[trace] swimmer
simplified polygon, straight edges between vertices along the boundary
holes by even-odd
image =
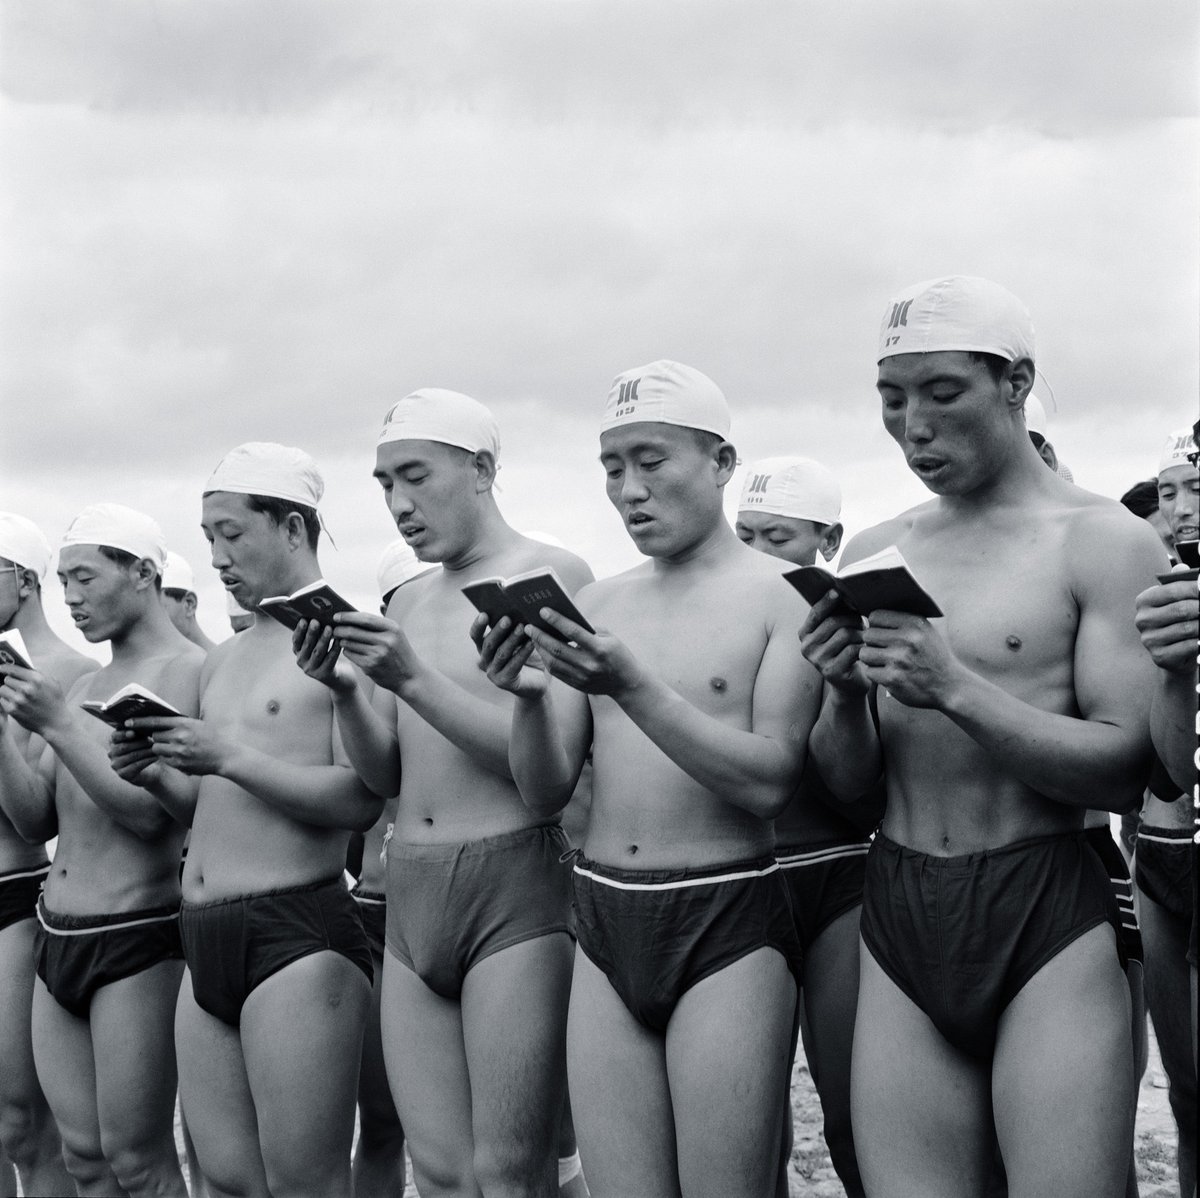
[[[181,1100],[203,1175],[214,1193],[257,1195],[285,1193],[347,1198],[351,1191],[350,1158],[362,1036],[371,993],[372,961],[362,923],[342,876],[350,833],[373,825],[384,803],[351,768],[340,741],[330,691],[297,670],[289,629],[261,614],[250,629],[218,645],[207,657],[201,680],[203,719],[167,717],[131,721],[142,740],[113,739],[112,764],[119,774],[135,779],[193,830],[184,872],[180,922],[188,969],[180,988],[176,1025]],[[290,593],[321,578],[317,549],[322,481],[313,459],[299,449],[259,442],[239,446],[224,457],[203,489],[202,526],[222,583],[250,611],[266,596]]]
[[[163,603],[173,624],[187,638],[206,652],[210,651],[216,645],[199,626],[196,614],[198,603],[193,573],[185,558],[169,549],[163,574],[162,595]]]
[[[936,622],[900,612],[875,611],[865,627],[841,608],[832,592],[814,606],[803,627],[804,652],[826,678],[825,699],[810,745],[823,776],[837,795],[851,800],[885,776],[887,809],[869,855],[861,923],[860,992],[852,1066],[853,1133],[867,1193],[951,1198],[983,1191],[998,1140],[1012,1198],[1050,1193],[1067,1198],[1116,1198],[1124,1192],[1135,1115],[1128,991],[1118,951],[1119,915],[1106,875],[1083,835],[1084,809],[1124,810],[1138,802],[1149,762],[1147,716],[1152,679],[1127,616],[1135,593],[1162,566],[1161,548],[1152,531],[1114,503],[1069,484],[1046,468],[1028,436],[1022,410],[1034,380],[1033,329],[1017,298],[988,280],[957,276],[912,286],[886,307],[877,357],[883,423],[934,499],[853,538],[843,554],[847,564],[894,544],[946,615]]]
[[[798,631],[806,608],[772,561],[742,545],[722,514],[722,493],[737,464],[726,400],[712,380],[689,366],[662,360],[617,376],[609,395],[599,441],[608,497],[647,563],[581,590],[579,604],[596,633],[552,613],[547,618],[564,640],[502,620],[489,633],[473,628],[491,679],[515,695],[510,761],[527,804],[551,810],[567,802],[592,744],[593,802],[587,838],[573,868],[578,935],[568,1029],[568,1057],[575,1125],[588,1184],[594,1196],[762,1196],[776,1186],[801,954],[771,830],[799,781],[821,684],[799,653]]]
[[[460,591],[470,582],[551,565],[571,593],[592,576],[577,556],[524,537],[505,522],[492,493],[500,453],[497,424],[485,406],[458,392],[427,388],[406,396],[389,409],[376,448],[374,473],[393,521],[419,561],[438,567],[398,588],[384,617],[363,613],[338,615],[335,627],[340,654],[369,677],[386,701],[403,768],[394,830],[387,849],[387,918],[382,1005],[383,1054],[419,1190],[430,1193],[556,1195],[556,1143],[565,1077],[564,1035],[571,952],[569,929],[569,867],[560,860],[567,846],[554,809],[526,806],[512,781],[508,758],[511,701],[487,682],[467,634],[476,611]]]
[[[835,1169],[850,1198],[864,1194],[853,1144],[850,1105],[850,1063],[858,985],[858,938],[868,834],[878,822],[880,803],[869,801],[851,806],[837,802],[810,767],[782,815],[775,820],[775,852],[790,891],[792,913],[803,952],[801,1033],[809,1069],[821,1100],[825,1138]],[[792,566],[812,565],[818,556],[826,563],[838,553],[843,535],[840,486],[831,471],[810,458],[795,456],[760,460],[747,466],[735,528],[741,541]],[[784,1161],[790,1158],[792,1121],[790,1101],[784,1136]]]
[[[151,518],[118,504],[97,504],[83,510],[69,526],[59,553],[58,572],[73,619],[90,644],[109,643],[112,663],[85,674],[66,690],[43,671],[7,667],[0,703],[6,717],[0,730],[0,802],[19,833],[36,842],[58,834],[55,855],[38,905],[32,1025],[37,1072],[61,1133],[64,1158],[80,1194],[186,1194],[173,1137],[176,1079],[172,1018],[182,970],[178,915],[180,896],[178,864],[185,830],[142,789],[115,776],[107,765],[108,727],[78,707],[86,699],[105,701],[126,684],[139,683],[184,713],[198,711],[198,680],[204,654],[174,629],[161,603],[160,576],[166,552],[160,529]],[[28,768],[10,731],[15,721],[40,737],[45,746],[35,769]]]
[[[62,1160],[59,1134],[35,1074],[30,1024],[34,976],[33,947],[37,896],[50,867],[44,843],[25,841],[4,814],[0,800],[0,1062],[0,1151],[16,1167],[25,1194],[71,1193],[73,1184]],[[43,607],[43,586],[52,558],[52,550],[37,525],[20,515],[4,512],[0,514],[0,631],[18,630],[35,666],[67,692],[80,677],[97,670],[98,663],[68,645],[50,630]],[[16,723],[10,725],[17,747],[32,767],[36,764],[42,742]]]

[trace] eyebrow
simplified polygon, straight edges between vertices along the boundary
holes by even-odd
[[[669,447],[665,441],[645,441],[636,443],[626,449],[623,453],[615,451],[602,452],[599,456],[598,460],[603,463],[606,459],[615,459],[619,460],[624,456],[630,456],[645,452],[668,453]]]

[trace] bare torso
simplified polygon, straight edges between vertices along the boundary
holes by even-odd
[[[45,887],[46,906],[59,913],[87,914],[110,913],[177,904],[180,896],[179,867],[185,828],[173,821],[161,836],[147,841],[120,825],[94,802],[67,768],[46,749],[52,759],[59,834],[53,862]],[[195,705],[194,670],[180,670],[185,659],[201,656],[191,645],[183,653],[173,652],[142,660],[132,667],[114,663],[82,677],[68,693],[68,703],[75,707],[85,699],[108,700],[120,687],[136,681],[186,712]],[[107,750],[110,739],[109,725],[82,713],[77,718],[83,734]]]
[[[754,686],[781,601],[794,602],[798,621],[804,606],[781,579],[777,563],[738,544],[724,565],[701,572],[656,573],[652,562],[585,589],[580,600],[593,623],[616,634],[643,666],[699,710],[726,725],[744,731],[752,728]],[[585,851],[594,860],[626,868],[699,867],[771,854],[775,842],[771,824],[701,786],[654,744],[609,697],[595,695],[590,699],[593,724],[593,801]]]
[[[208,775],[201,778],[183,882],[184,897],[192,903],[293,886],[339,876],[344,868],[349,831],[299,822],[224,777]],[[328,688],[309,678],[296,666],[289,631],[264,615],[249,630],[214,648],[207,661],[200,716],[218,733],[276,759],[299,765],[327,766],[333,763],[333,708]]]

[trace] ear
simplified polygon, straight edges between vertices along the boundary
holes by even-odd
[[[820,553],[827,562],[832,560],[840,548],[844,532],[843,526],[839,521],[827,526],[823,533],[819,547]]]
[[[1039,454],[1047,466],[1052,470],[1057,471],[1058,463],[1056,452],[1049,441],[1043,440],[1042,444],[1038,449]]]
[[[18,593],[18,599],[23,600],[37,593],[39,583],[35,572],[29,569],[21,568],[17,577]]]
[[[288,513],[284,526],[287,538],[289,549],[294,551],[307,546],[308,542],[306,529],[303,517],[299,512],[292,511]]]
[[[473,457],[473,464],[476,480],[476,493],[482,493],[490,491],[494,483],[498,468],[495,458],[489,451],[481,450],[475,453]]]
[[[132,567],[137,589],[154,589],[156,580],[159,576],[159,569],[150,558],[141,558],[136,561]]]
[[[194,616],[198,606],[198,597],[191,591],[185,593],[184,601],[184,605],[187,612],[190,616]]]
[[[736,469],[738,462],[737,452],[734,446],[728,441],[721,441],[716,449],[715,456],[718,469],[718,485],[723,487],[730,481]]]
[[[1028,358],[1019,358],[1010,364],[1005,381],[1008,385],[1006,400],[1012,408],[1022,408],[1034,385],[1035,369],[1033,361]]]

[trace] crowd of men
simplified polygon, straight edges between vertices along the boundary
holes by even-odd
[[[232,449],[199,490],[211,560],[246,630],[214,645],[196,625],[194,579],[148,515],[108,502],[82,510],[60,540],[56,571],[77,629],[112,654],[102,667],[53,634],[42,611],[51,547],[24,515],[0,513],[0,631],[18,631],[30,665],[0,665],[0,1146],[27,1194],[187,1194],[172,1127],[178,1092],[193,1192],[213,1195],[399,1195],[408,1153],[420,1195],[764,1198],[787,1193],[792,1065],[801,1040],[823,1107],[827,1145],[848,1195],[931,1198],[995,1194],[1098,1198],[1136,1193],[1132,1137],[1149,1002],[1180,1130],[1180,1194],[1195,1192],[1195,874],[1191,861],[1199,591],[1179,548],[1197,539],[1200,489],[1195,428],[1168,436],[1156,479],[1117,502],[1077,487],[1056,457],[1036,399],[1033,324],[1020,301],[988,280],[955,276],[910,286],[886,306],[877,354],[883,424],[933,498],[849,539],[842,568],[894,547],[942,615],[850,605],[832,588],[810,607],[782,575],[842,549],[838,481],[809,457],[772,458],[748,466],[735,527],[724,517],[723,492],[738,466],[724,394],[695,368],[661,360],[616,376],[599,427],[606,491],[644,563],[601,581],[571,551],[513,530],[494,500],[499,430],[485,406],[452,390],[419,389],[387,411],[372,467],[402,540],[380,559],[381,614],[351,611],[289,627],[256,609],[319,581],[321,474],[303,450],[259,441]],[[544,607],[536,623],[476,613],[462,587],[550,567],[584,619]],[[80,707],[136,682],[181,713],[135,718],[114,729]],[[1126,860],[1108,832],[1110,814],[1141,811],[1135,857],[1140,937]]]

